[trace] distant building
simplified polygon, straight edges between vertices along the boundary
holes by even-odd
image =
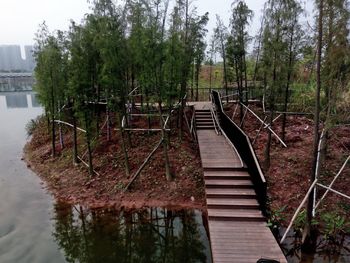
[[[21,54],[21,50],[19,45],[0,45],[0,72],[32,72],[35,66],[35,63],[32,52],[33,50],[33,46],[26,46],[24,47],[26,59],[22,59]]]
[[[35,61],[33,55],[33,50],[34,52],[33,46],[28,45],[24,46],[24,47],[26,59],[26,68],[28,72],[33,72],[35,67]]]

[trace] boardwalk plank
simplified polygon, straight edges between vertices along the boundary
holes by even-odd
[[[278,244],[267,226],[264,218],[259,208],[252,182],[249,174],[246,170],[245,164],[241,162],[240,158],[237,153],[224,137],[216,134],[214,130],[206,130],[197,130],[197,134],[205,181],[208,211],[210,239],[213,261],[215,263],[235,263],[256,262],[261,258],[268,258],[278,260],[283,263],[287,262]],[[200,126],[210,123],[211,116],[208,110],[211,105],[201,102],[194,105],[196,110],[196,121],[198,120]]]

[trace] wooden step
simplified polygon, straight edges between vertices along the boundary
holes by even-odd
[[[220,167],[203,167],[203,170],[206,171],[216,172],[229,171],[247,171],[247,170],[246,166],[242,167],[226,167],[222,166]]]
[[[213,130],[214,128],[214,126],[199,126],[195,128],[198,130]]]
[[[253,184],[251,180],[238,180],[220,179],[221,180],[215,179],[205,179],[205,184],[206,188],[220,188],[218,187],[225,188],[253,188]]]
[[[196,125],[203,124],[213,124],[213,120],[211,119],[212,120],[207,120],[203,121],[203,120],[196,121]]]
[[[214,124],[212,123],[198,123],[197,122],[196,127],[207,126],[214,126]]]
[[[196,116],[196,122],[198,122],[205,121],[203,122],[208,121],[212,121],[214,120],[210,117],[208,117],[198,118]]]
[[[199,123],[195,125],[197,126],[195,127],[204,127],[202,126],[207,127],[214,127],[214,124],[212,123]]]
[[[246,171],[241,171],[237,170],[239,171],[204,171],[204,178],[207,179],[239,179],[250,180],[250,176],[248,172]]]
[[[210,118],[213,116],[210,114],[198,114],[200,115],[196,115],[195,118],[201,118],[199,119],[206,118]]]
[[[205,190],[207,199],[208,198],[238,198],[245,199],[249,198],[250,199],[254,199],[256,198],[256,194],[254,190],[255,189],[235,188],[223,188],[225,189],[219,188],[206,188]]]
[[[198,120],[207,119],[212,119],[212,115],[196,115],[195,118],[196,120],[200,119]]]
[[[225,208],[232,209],[259,209],[259,205],[256,199],[241,199],[221,198],[207,198],[207,204],[208,208],[222,208],[227,209]]]
[[[260,221],[258,222],[265,221],[265,220],[260,211],[256,209],[249,210],[241,209],[224,209],[208,208],[208,214],[209,220],[236,221]]]
[[[196,120],[203,119],[212,119],[212,115],[210,114],[206,115],[196,115],[195,118]]]
[[[196,115],[208,115],[206,114],[211,115],[211,111],[209,110],[205,111],[196,111]]]
[[[211,118],[205,118],[201,119],[199,118],[197,119],[196,117],[196,123],[201,122],[213,122],[213,119]]]

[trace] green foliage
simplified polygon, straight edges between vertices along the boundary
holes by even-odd
[[[27,136],[31,136],[35,130],[38,126],[40,121],[40,117],[35,118],[37,119],[32,119],[26,124],[25,128],[27,135]]]
[[[350,231],[350,224],[346,219],[346,218],[335,211],[331,211],[333,212],[326,212],[321,214],[321,218],[322,222],[324,225],[323,232],[325,239],[330,240],[336,240],[339,235],[342,234],[346,233]]]
[[[304,209],[302,210],[301,210],[297,216],[295,221],[294,224],[294,228],[296,232],[301,233],[302,233],[304,228],[306,224],[306,210]],[[312,226],[316,226],[320,224],[319,223],[314,217],[311,223]]]
[[[276,103],[281,103],[286,104],[289,100],[288,90],[296,75],[296,65],[301,56],[305,38],[303,29],[300,24],[300,17],[303,11],[299,1],[295,0],[284,1],[280,0],[277,1],[271,0],[265,4],[265,14],[263,22],[263,29],[261,39],[262,44],[261,51],[261,58],[258,67],[258,79],[265,81],[266,92],[265,97],[269,103],[270,108],[274,109]],[[285,111],[288,105],[284,105],[281,110]]]
[[[66,84],[67,57],[65,53],[65,37],[63,33],[59,31],[54,35],[49,32],[47,27],[44,22],[40,27],[40,28],[36,36],[36,42],[34,54],[37,64],[35,70],[35,76],[36,82],[34,89],[38,94],[38,99],[44,107],[46,112],[50,115],[51,118],[54,118],[55,113],[58,109],[59,101],[64,99],[65,94],[64,94],[67,87]]]
[[[270,216],[268,220],[267,226],[271,228],[277,228],[281,226],[281,225],[285,220],[284,214],[283,213],[286,208],[286,206],[283,206],[279,208],[274,210],[271,210],[271,212]]]
[[[231,68],[230,73],[230,81],[236,83],[238,88],[239,96],[240,100],[243,101],[243,89],[248,90],[247,83],[248,78],[247,69],[246,52],[250,39],[248,31],[249,22],[253,16],[253,11],[249,9],[245,2],[240,0],[241,1],[235,1],[232,5],[232,13],[230,21],[231,30],[231,34],[227,40],[226,53],[228,60],[228,64]]]
[[[291,86],[291,90],[289,102],[290,102],[289,109],[291,111],[308,112],[312,112],[314,105],[315,95],[315,91],[316,83],[312,82],[308,84],[300,83],[293,83]]]

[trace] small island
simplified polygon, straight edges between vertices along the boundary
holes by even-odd
[[[212,40],[208,46],[206,42],[209,13],[198,14],[188,1],[178,1],[171,7],[168,1],[155,1],[151,3],[132,1],[119,5],[104,0],[92,2],[91,12],[79,23],[72,22],[68,31],[51,32],[43,22],[37,34],[34,56],[37,63],[35,70],[35,90],[44,110],[44,115],[26,125],[31,138],[25,148],[25,159],[29,167],[39,175],[55,198],[69,204],[79,204],[91,208],[111,208],[126,210],[160,207],[175,209],[198,209],[207,214],[210,229],[211,220],[251,221],[267,223],[258,225],[266,235],[266,225],[270,227],[277,240],[283,243],[287,235],[295,236],[305,252],[321,244],[342,247],[349,234],[349,150],[350,146],[349,107],[349,45],[347,24],[340,17],[350,17],[348,9],[326,3],[328,10],[337,10],[324,14],[323,0],[317,3],[319,14],[312,41],[308,36],[300,20],[304,10],[298,1],[282,2],[267,1],[260,29],[254,48],[250,47],[249,22],[253,14],[244,1],[234,1],[229,31],[218,15]],[[204,162],[216,157],[217,151],[210,151],[210,137],[221,136],[221,141],[214,146],[228,148],[240,162],[240,166],[234,167],[223,163],[220,167],[204,167]],[[208,199],[218,194],[206,191],[219,185],[224,189],[239,188],[243,197],[225,204]],[[270,239],[282,261],[286,261],[274,237]],[[207,170],[218,172],[208,184]],[[200,136],[199,130],[210,130],[208,137]],[[221,175],[227,172],[236,172],[227,180]],[[221,234],[228,224],[215,226]],[[236,192],[228,191],[223,198],[236,196]],[[206,145],[206,156],[201,151],[200,142]],[[332,27],[340,28],[336,35],[332,36]],[[330,32],[323,35],[324,27]],[[222,60],[215,59],[218,54]]]

